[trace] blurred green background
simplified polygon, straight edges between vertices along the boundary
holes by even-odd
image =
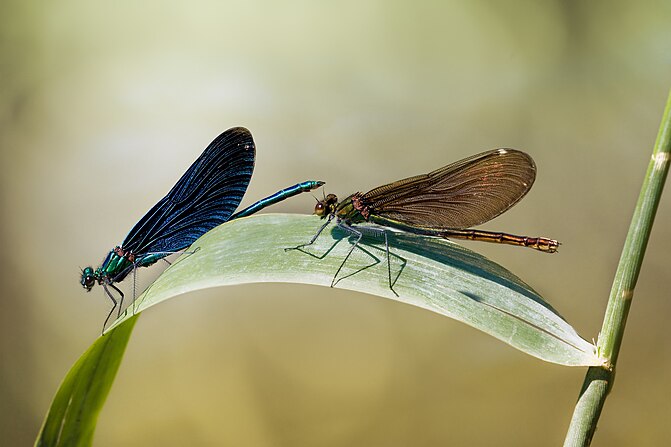
[[[342,195],[434,169],[474,153],[500,146],[520,148],[533,155],[539,168],[536,185],[521,205],[483,228],[558,238],[563,244],[558,255],[480,243],[465,243],[512,270],[546,297],[587,340],[597,337],[615,268],[671,83],[671,3],[662,1],[280,2],[267,1],[115,2],[5,0],[0,7],[1,68],[0,283],[0,438],[5,446],[32,444],[51,399],[67,370],[97,336],[110,305],[99,288],[86,295],[78,283],[79,267],[95,265],[173,184],[216,134],[238,124],[252,130],[258,147],[255,173],[243,205],[303,179],[325,179],[327,191]],[[95,445],[394,446],[478,445],[555,446],[562,442],[585,371],[542,363],[460,323],[409,306],[343,290],[268,283],[219,289],[177,299],[147,311],[140,320],[98,426]],[[615,387],[602,415],[594,446],[660,445],[671,439],[671,350],[667,322],[671,309],[667,281],[671,212],[667,193],[661,204],[628,323]],[[277,212],[310,213],[315,200],[306,195],[272,208]],[[163,269],[160,265],[140,272],[145,285]]]

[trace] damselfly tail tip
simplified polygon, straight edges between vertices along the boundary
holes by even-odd
[[[549,239],[545,239],[547,240],[542,240],[540,241],[544,243],[539,247],[541,251],[548,253],[557,253],[559,250],[559,246],[562,245],[560,241]]]
[[[312,188],[313,190],[318,188],[321,187],[327,183],[323,181],[315,181],[316,186]],[[317,203],[318,202],[321,201],[313,194],[311,194]],[[322,192],[325,198],[325,193],[323,189]]]

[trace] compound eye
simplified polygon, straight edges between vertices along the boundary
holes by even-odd
[[[88,267],[82,271],[82,275],[81,282],[82,286],[88,291],[90,291],[94,285],[95,283],[95,278],[93,270],[91,267]]]
[[[318,216],[324,216],[326,212],[326,206],[323,201],[319,201],[315,206],[314,214]]]

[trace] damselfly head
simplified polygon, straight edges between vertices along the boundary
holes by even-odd
[[[327,194],[323,200],[318,201],[315,207],[314,214],[322,218],[324,218],[329,215],[335,212],[335,209],[338,203],[337,195],[332,194]]]
[[[95,277],[93,268],[89,266],[82,270],[82,274],[80,284],[81,282],[82,287],[88,291],[92,289],[95,283]]]

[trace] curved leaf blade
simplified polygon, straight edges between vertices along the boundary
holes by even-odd
[[[427,309],[463,322],[483,331],[524,352],[546,361],[569,366],[589,366],[602,364],[592,344],[581,338],[563,318],[530,287],[506,269],[482,256],[459,245],[442,239],[386,230],[389,237],[394,288],[398,297],[390,290],[384,243],[381,238],[366,238],[361,246],[355,250],[340,274],[336,286],[392,299]],[[263,282],[292,282],[328,286],[351,245],[346,234],[334,227],[332,231],[325,230],[313,245],[301,250],[283,250],[309,241],[323,222],[313,216],[266,214],[230,221],[205,234],[146,290],[112,327],[137,313],[162,301],[187,292],[217,286]],[[553,258],[543,256],[549,263]]]
[[[96,340],[78,360],[67,374],[53,400],[36,441],[35,446],[91,446],[99,413],[110,390],[119,367],[132,330],[139,314],[127,319],[114,330]]]
[[[296,250],[286,252],[284,248],[306,243],[322,223],[312,216],[270,214],[234,220],[218,227],[201,237],[191,248],[166,270],[81,357],[72,368],[59,388],[36,441],[37,446],[91,446],[97,418],[113,382],[134,325],[141,311],[168,299],[187,292],[209,287],[257,282],[293,282],[329,286],[334,274],[351,246],[346,236],[337,230],[323,234],[315,244],[302,251]],[[336,286],[381,296],[424,308],[456,319],[484,331],[518,349],[543,360],[569,366],[601,365],[604,361],[596,355],[594,346],[580,337],[572,327],[530,287],[504,268],[480,255],[449,241],[399,232],[388,232],[392,254],[391,261],[396,297],[389,287],[384,244],[379,240],[368,241],[355,250],[340,276]]]

